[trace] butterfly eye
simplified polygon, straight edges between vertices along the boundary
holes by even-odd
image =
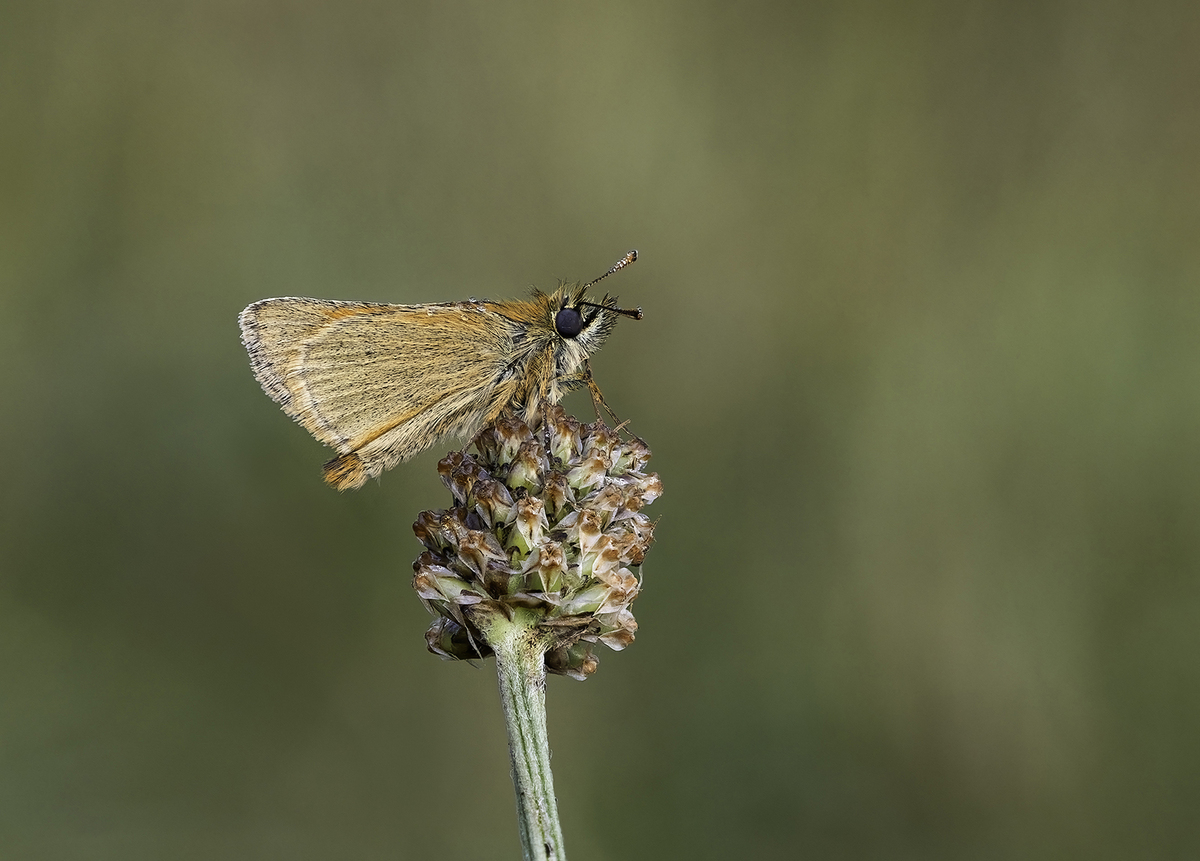
[[[578,336],[584,327],[584,321],[580,313],[575,308],[564,308],[555,315],[555,327],[558,334],[564,338],[572,339]]]

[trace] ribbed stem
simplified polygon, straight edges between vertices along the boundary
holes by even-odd
[[[512,620],[500,615],[491,617],[483,628],[488,643],[495,652],[502,707],[507,726],[513,779],[517,800],[518,823],[525,861],[566,861],[553,786],[545,711],[545,643],[535,633],[535,617],[517,610]]]

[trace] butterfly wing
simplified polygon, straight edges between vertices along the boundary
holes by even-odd
[[[242,339],[250,355],[253,371],[264,390],[313,435],[341,454],[325,466],[326,480],[340,489],[355,487],[449,435],[470,436],[502,410],[517,386],[510,372],[516,324],[480,303],[429,305],[386,305],[296,298],[266,299],[251,305],[240,316]]]

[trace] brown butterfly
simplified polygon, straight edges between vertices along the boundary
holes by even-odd
[[[556,404],[567,391],[587,385],[597,408],[607,407],[592,377],[587,359],[601,347],[620,315],[641,319],[641,309],[621,310],[607,293],[598,303],[585,299],[589,287],[638,259],[633,250],[598,279],[583,285],[562,285],[549,295],[535,289],[528,300],[464,302],[410,305],[375,304],[303,298],[270,298],[250,304],[238,318],[255,377],[269,396],[318,439],[339,453],[323,467],[325,480],[339,490],[354,488],[448,436],[470,438],[507,410],[530,421],[544,404]]]

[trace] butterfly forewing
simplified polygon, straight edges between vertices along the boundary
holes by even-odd
[[[424,449],[434,437],[469,431],[504,393],[495,391],[513,349],[510,323],[480,303],[410,306],[336,302],[308,299],[272,299],[253,304],[242,315],[243,337],[253,360],[256,377],[270,396],[319,439],[343,454],[357,450],[364,460],[383,459],[379,471]]]

